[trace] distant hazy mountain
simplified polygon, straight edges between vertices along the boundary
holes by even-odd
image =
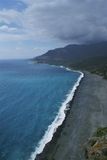
[[[97,57],[103,57],[107,56],[107,42],[103,42],[99,43],[91,44],[73,45],[69,45],[63,48],[56,48],[58,49],[51,50],[41,56],[39,56],[33,59],[39,62],[46,63],[67,63],[72,64],[83,61],[83,60],[88,59],[94,57],[94,58]]]
[[[51,50],[44,54],[33,59],[33,61],[41,63],[46,63],[59,65],[63,65],[78,69],[91,71],[92,72],[97,73],[101,75],[102,75],[107,78],[107,42],[101,42],[99,43],[90,44],[74,45],[69,45],[63,48],[59,48],[52,50]]]

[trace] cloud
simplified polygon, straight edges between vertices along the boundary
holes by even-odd
[[[0,31],[3,32],[12,32],[10,33],[15,32],[18,30],[14,27],[8,27],[7,25],[4,25],[0,26]]]
[[[13,22],[16,23],[20,21],[21,17],[21,13],[17,11],[14,9],[4,9],[0,10],[0,24],[1,22],[4,23],[2,22],[9,24]]]
[[[4,23],[4,28],[2,25],[0,30],[4,30],[3,28],[7,29],[6,28],[6,26],[11,26],[11,28],[8,28],[9,31],[13,29],[17,29],[17,33],[7,35],[7,37],[11,36],[14,38],[26,39],[47,39],[45,38],[52,39],[57,39],[64,42],[79,43],[86,42],[90,42],[103,40],[107,40],[107,10],[106,12],[107,1],[105,0],[81,0],[83,1],[77,0],[53,0],[55,1],[49,0],[19,0],[19,2],[24,2],[27,7],[22,11],[18,11],[13,8],[13,9],[9,10],[3,9],[0,13],[0,23]],[[14,23],[16,26],[12,26]]]
[[[39,2],[38,0],[26,10],[26,15],[30,16],[28,22],[33,30],[37,31],[42,34],[45,35],[58,38],[61,40],[75,42],[79,42],[103,40],[107,39],[107,10],[106,12],[107,1],[103,0],[93,0],[95,1],[89,0],[82,0],[84,1],[76,0],[65,0],[45,1],[45,2],[41,0]]]

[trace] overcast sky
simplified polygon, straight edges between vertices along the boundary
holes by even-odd
[[[0,0],[0,59],[9,58],[27,58],[36,56],[45,52],[49,49],[53,49],[54,48],[63,46],[67,44],[78,43],[96,42],[97,41],[107,40],[107,0]]]

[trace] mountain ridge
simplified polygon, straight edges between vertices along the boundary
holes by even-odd
[[[69,62],[70,61],[75,62],[73,61],[78,61],[79,58],[79,61],[82,60],[93,57],[100,56],[107,56],[107,42],[100,42],[98,43],[90,44],[74,45],[76,44],[72,45],[68,45],[62,48],[58,48],[53,50],[50,50],[44,54],[35,58],[33,59],[35,60],[40,61],[49,62],[47,63],[54,61],[58,62],[59,61],[65,61]]]
[[[105,77],[107,77],[107,69],[106,71],[107,65],[107,41],[105,42],[101,42],[90,44],[68,45],[62,48],[58,48],[53,50],[50,50],[44,54],[40,56],[34,58],[33,61],[39,63],[45,63],[58,65],[62,65],[70,67],[76,69],[84,70],[88,70],[88,71],[102,75]]]

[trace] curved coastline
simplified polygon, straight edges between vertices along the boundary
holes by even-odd
[[[60,127],[63,123],[64,119],[65,121],[66,115],[65,111],[68,110],[67,105],[70,101],[72,101],[76,91],[80,83],[84,76],[84,75],[85,74],[80,71],[76,71],[69,68],[63,67],[65,66],[60,66],[60,68],[63,68],[69,71],[76,72],[78,72],[80,75],[73,87],[69,92],[67,95],[67,98],[66,99],[62,104],[56,117],[55,116],[55,120],[51,123],[52,124],[48,126],[48,128],[45,133],[41,140],[39,141],[38,145],[35,149],[35,151],[31,153],[31,156],[29,160],[36,160],[36,156],[42,153],[46,145],[47,144],[51,141],[53,137],[55,132],[57,131],[58,127]],[[54,64],[53,66],[55,66]]]

